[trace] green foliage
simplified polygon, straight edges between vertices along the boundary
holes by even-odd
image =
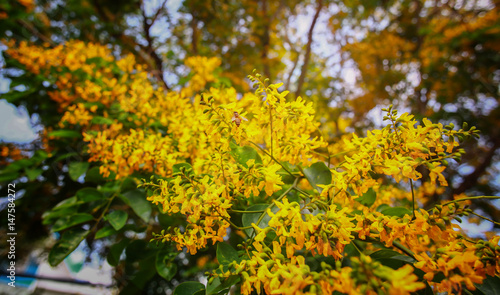
[[[303,169],[305,176],[309,182],[317,191],[321,193],[322,188],[317,185],[326,185],[331,183],[332,179],[331,173],[327,166],[322,162],[317,162],[307,168]]]

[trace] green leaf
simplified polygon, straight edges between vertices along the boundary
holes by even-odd
[[[479,291],[480,291],[485,295],[500,295],[500,278],[497,276],[491,276],[487,275],[486,278],[481,285],[477,284],[475,285]]]
[[[97,188],[89,187],[85,187],[76,192],[76,196],[80,201],[85,202],[89,202],[94,201],[101,200],[104,198],[103,194],[96,189]]]
[[[406,214],[411,215],[412,213],[412,211],[404,207],[391,207],[381,211],[381,213],[387,216],[393,216],[402,217]]]
[[[156,256],[156,269],[159,275],[168,281],[172,280],[172,279],[175,275],[177,271],[177,265],[171,261],[170,255],[167,254],[169,253],[162,252],[158,252]]]
[[[108,254],[107,259],[108,263],[113,266],[117,266],[120,260],[120,257],[123,251],[128,244],[129,243],[129,239],[123,239],[118,243],[111,246]]]
[[[99,171],[99,167],[96,166],[89,169],[86,174],[85,179],[86,182],[91,182],[96,184],[100,184],[105,182],[107,179],[111,179],[114,178],[113,173],[108,177],[106,178],[101,175]]]
[[[387,204],[382,204],[378,206],[376,210],[377,212],[381,212],[386,209],[391,207]]]
[[[96,116],[90,121],[94,124],[105,125],[110,125],[114,123],[114,121],[112,119],[103,117],[101,116]]]
[[[141,261],[142,264],[145,257],[152,257],[153,259],[151,263],[147,267],[153,266],[155,263],[156,251],[151,248],[151,244],[146,241],[142,239],[137,239],[130,242],[126,249],[125,254],[127,258],[127,261]],[[155,267],[151,267],[154,271],[156,273]]]
[[[45,212],[42,216],[43,222],[41,222],[45,225],[49,225],[52,224],[58,220],[59,218],[69,216],[74,214],[78,212],[79,205],[75,205],[73,206],[65,207],[61,209],[53,210]]]
[[[79,157],[78,153],[74,152],[69,152],[71,153],[67,153],[59,156],[53,160],[54,163],[59,162],[66,159],[73,157],[77,158],[78,157]]]
[[[205,287],[202,283],[193,281],[188,281],[190,282],[184,282],[177,286],[173,293],[173,295],[192,295],[196,293],[197,292],[206,290],[205,289]]]
[[[218,294],[223,291],[228,289],[232,286],[236,284],[240,281],[240,277],[237,275],[233,275],[225,279],[222,283],[219,278],[220,277],[216,277],[212,282],[207,285],[206,295],[209,295]]]
[[[18,100],[31,95],[38,90],[36,87],[31,88],[27,89],[29,90],[23,91],[12,90],[7,93],[2,93],[2,99],[6,99],[9,103],[13,103],[17,101]]]
[[[16,171],[9,172],[5,171],[2,171],[0,174],[0,182],[8,182],[14,180],[18,178],[20,174]]]
[[[356,199],[354,199],[363,205],[369,207],[375,202],[376,198],[376,192],[372,189],[374,188],[369,188],[367,192],[363,194],[364,195]]]
[[[124,211],[113,211],[113,212],[107,215],[107,219],[114,229],[118,231],[119,230],[124,226],[127,220],[128,216],[128,214]]]
[[[263,228],[267,227],[270,220],[271,219],[267,212],[264,212],[264,216],[259,224],[257,224],[257,222],[260,217],[262,213],[244,213],[242,217],[242,225],[245,227],[251,226],[252,223],[255,223],[258,227]],[[267,209],[269,205],[267,204],[258,204],[251,206],[245,211],[260,211],[265,210]],[[251,228],[249,229],[245,229],[246,234],[250,237],[253,233],[255,229]],[[271,210],[274,214],[275,213],[280,209],[275,206],[273,206]]]
[[[63,234],[61,238],[54,246],[51,250],[48,256],[48,261],[51,266],[56,266],[64,260],[70,253],[74,251],[83,240],[90,232],[82,229],[72,229],[67,231]]]
[[[70,178],[74,181],[78,181],[79,178],[87,171],[90,164],[91,163],[85,162],[73,162],[69,164],[69,172]]]
[[[382,259],[385,258],[390,258],[396,256],[401,255],[401,254],[395,251],[388,249],[383,249],[378,251],[377,251],[370,254],[370,257],[376,260]]]
[[[22,160],[18,160],[11,163],[6,167],[4,169],[1,174],[5,173],[10,172],[19,172],[24,169],[30,168],[34,163],[34,162],[29,159],[20,159]]]
[[[138,185],[137,184],[136,179],[135,179],[131,177],[126,177],[128,178],[123,179],[121,185],[121,191],[124,192],[137,189]]]
[[[111,226],[107,225],[99,230],[95,235],[95,239],[98,239],[102,238],[107,237],[116,233],[117,231]]]
[[[157,273],[155,268],[150,266],[154,264],[154,258],[156,257],[149,257],[149,258],[141,260],[138,267],[139,271],[138,271],[134,273],[134,277],[131,282],[141,290],[143,290],[146,283],[150,281],[153,276]],[[137,294],[141,292],[139,292],[134,292],[134,294]],[[127,262],[129,262],[128,257],[127,258]]]
[[[42,174],[43,170],[44,169],[26,169],[25,171],[26,173],[27,178],[28,176],[29,181],[31,181],[35,180],[38,176]]]
[[[41,150],[37,150],[31,158],[33,160],[37,163],[41,163],[44,160],[48,158],[48,153],[45,151]]]
[[[85,213],[79,213],[72,215],[63,217],[57,220],[53,226],[52,229],[53,232],[57,232],[79,224],[87,222],[91,220],[93,220],[93,216],[91,214]]]
[[[132,190],[120,195],[120,197],[126,204],[130,206],[133,210],[140,218],[146,222],[148,222],[152,211],[151,205],[149,201],[147,201],[145,192],[137,189],[138,190]]]
[[[231,142],[230,144],[231,150],[231,154],[233,157],[237,162],[245,167],[249,167],[246,164],[248,160],[253,159],[255,160],[255,163],[262,163],[262,159],[258,153],[254,148],[249,146],[245,146],[241,147]]]
[[[219,264],[226,266],[235,261],[240,264],[241,260],[237,251],[230,245],[224,242],[219,242],[217,246],[217,248],[216,253]]]
[[[177,163],[179,164],[174,164],[172,168],[173,169],[173,173],[179,173],[184,166],[184,169],[188,171],[191,170],[192,170],[192,166],[188,163]]]
[[[56,130],[49,133],[48,134],[49,137],[64,138],[78,138],[82,137],[81,133],[77,131],[73,130],[67,130],[61,129],[63,130]]]
[[[61,209],[79,204],[79,201],[76,196],[73,196],[58,203],[52,210],[52,211]]]
[[[322,189],[317,185],[326,185],[332,183],[332,175],[330,169],[322,162],[317,162],[307,168],[303,169],[304,174],[309,182],[317,191],[321,193]]]

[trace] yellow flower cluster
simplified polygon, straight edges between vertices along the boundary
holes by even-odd
[[[383,265],[367,256],[363,255],[352,259],[352,267],[342,267],[337,263],[335,268],[322,261],[321,265],[323,270],[318,272],[311,270],[310,266],[306,264],[304,256],[296,255],[287,260],[281,252],[281,248],[275,240],[271,249],[267,248],[259,252],[255,251],[251,252],[251,259],[234,264],[235,273],[240,274],[243,280],[241,291],[244,295],[251,294],[253,289],[260,295],[263,289],[265,294],[332,294],[339,292],[346,294],[409,294],[425,287],[424,283],[418,281],[417,275],[413,274],[413,269],[410,265],[406,265],[396,270]]]
[[[185,248],[192,255],[211,244],[222,243],[225,236],[234,229],[241,234],[246,251],[223,273],[214,271],[213,276],[227,277],[238,274],[242,280],[240,293],[295,294],[331,294],[336,291],[351,294],[374,294],[378,291],[390,294],[409,294],[425,287],[408,264],[394,270],[368,255],[382,249],[405,255],[405,261],[428,273],[424,278],[438,290],[453,292],[465,288],[472,289],[488,275],[499,274],[497,238],[483,244],[465,239],[450,221],[469,212],[455,204],[464,202],[460,198],[429,212],[414,208],[425,201],[425,194],[439,192],[447,183],[443,175],[447,159],[459,157],[463,152],[456,147],[463,137],[476,134],[475,129],[454,131],[454,126],[434,124],[425,119],[419,124],[408,114],[398,115],[391,107],[386,110],[388,125],[382,129],[370,131],[364,138],[353,134],[329,146],[320,135],[312,103],[300,97],[294,100],[287,98],[287,91],[277,91],[281,84],[269,84],[258,75],[249,76],[258,90],[239,96],[234,88],[204,88],[218,76],[213,72],[221,60],[193,57],[185,62],[194,72],[187,87],[177,92],[165,92],[153,86],[147,74],[130,56],[116,60],[105,46],[70,41],[66,46],[51,49],[23,44],[7,50],[8,54],[22,63],[32,73],[49,77],[58,88],[50,93],[63,112],[60,126],[81,131],[87,144],[90,161],[99,163],[101,174],[119,179],[136,175],[149,179],[141,184],[148,192],[148,200],[162,208],[165,214],[180,216],[182,225],[168,228],[155,236],[156,240],[174,243],[178,250]],[[417,168],[428,168],[430,178],[417,189],[411,182],[423,178]],[[393,206],[404,206],[403,214],[383,213],[384,206],[397,211]],[[245,214],[260,215],[252,224],[245,224]],[[410,179],[410,189],[405,189],[398,183]],[[316,269],[311,268],[309,258],[320,261]],[[340,260],[350,260],[350,266],[342,266]],[[443,273],[445,278],[438,282],[432,280]],[[250,210],[251,205],[261,209]]]
[[[459,131],[452,130],[453,126],[444,127],[440,124],[433,124],[427,119],[423,119],[423,125],[418,125],[411,115],[405,113],[397,118],[397,112],[388,109],[389,116],[384,117],[391,123],[380,130],[368,131],[367,136],[362,138],[353,134],[352,139],[345,139],[343,147],[348,151],[356,151],[350,155],[344,156],[344,161],[331,171],[333,179],[331,184],[320,186],[324,189],[321,194],[324,199],[335,195],[339,199],[352,203],[346,188],[352,188],[355,194],[361,196],[370,188],[378,187],[378,181],[371,176],[374,173],[387,175],[393,177],[396,182],[406,179],[417,180],[421,178],[421,174],[416,169],[424,164],[430,171],[430,184],[435,187],[437,178],[441,186],[447,186],[447,182],[442,173],[447,165],[447,159],[460,157],[462,151],[453,149],[459,145],[455,138],[461,139],[464,135],[463,130]]]
[[[346,216],[347,207],[341,210],[336,210],[336,206],[332,205],[324,214],[320,213],[316,215],[300,213],[304,210],[297,202],[289,203],[285,197],[283,203],[275,201],[275,205],[280,209],[277,213],[273,213],[269,208],[267,213],[271,218],[268,225],[276,234],[280,247],[284,246],[286,250],[286,254],[288,258],[292,258],[296,252],[303,249],[326,256],[331,256],[336,259],[340,259],[345,246],[350,243],[353,237],[350,233],[356,230],[351,218]],[[262,243],[266,236],[268,230],[259,228],[254,224],[255,230],[260,233],[255,236],[253,245],[257,251],[261,251],[264,246]]]
[[[187,225],[184,231],[178,228],[169,233],[158,236],[165,241],[174,241],[180,251],[185,246],[191,254],[196,254],[198,249],[205,247],[208,240],[212,240],[213,244],[218,241],[222,241],[226,235],[229,224],[228,220],[230,217],[227,211],[232,205],[232,199],[227,193],[226,186],[212,182],[208,176],[200,177],[195,176],[193,172],[184,168],[170,181],[160,180],[156,193],[147,198],[154,203],[163,205],[163,212],[173,214],[180,213],[186,216]]]
[[[300,97],[293,101],[287,101],[286,96],[290,91],[279,92],[278,89],[284,83],[276,84],[266,85],[266,81],[262,81],[258,73],[255,77],[248,76],[257,86],[256,94],[265,99],[259,110],[254,110],[254,112],[260,114],[256,117],[263,133],[258,135],[265,140],[260,140],[279,161],[286,161],[292,164],[300,164],[309,166],[313,157],[311,151],[323,147],[327,145],[323,138],[311,137],[312,134],[318,130],[319,123],[315,120],[315,112],[311,102],[308,103]]]
[[[184,96],[190,97],[194,94],[205,88],[207,83],[215,81],[214,71],[220,66],[221,62],[219,58],[214,57],[210,58],[199,56],[194,56],[186,59],[184,63],[188,68],[190,68],[193,75],[191,78],[187,87],[182,90]]]
[[[88,134],[84,134],[84,139],[89,142],[90,161],[101,161],[100,173],[105,176],[109,176],[111,172],[115,173],[116,178],[123,178],[130,175],[135,171],[145,171],[157,174],[161,176],[166,176],[169,172],[174,164],[177,163],[182,156],[179,152],[169,149],[172,145],[173,140],[169,137],[165,137],[158,133],[147,133],[142,129],[131,129],[129,134],[120,134],[115,137],[109,136],[107,131],[99,132],[96,137]],[[121,129],[121,125],[115,125],[117,129]]]

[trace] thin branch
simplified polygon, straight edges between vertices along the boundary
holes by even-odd
[[[268,15],[267,0],[262,0],[262,10],[261,12],[263,16],[264,16],[262,20],[264,24],[263,26],[264,28],[264,32],[262,36],[261,37],[262,43],[262,47],[261,58],[263,63],[264,69],[263,68],[264,74],[269,79],[273,78],[271,76],[268,60],[268,54],[270,43],[270,34],[269,32],[270,28],[270,24],[272,20]]]
[[[313,32],[318,18],[321,10],[323,6],[323,2],[324,1],[320,0],[318,2],[318,6],[308,33],[308,41],[306,46],[306,50],[304,58],[304,62],[302,66],[301,73],[298,82],[297,91],[296,89],[295,97],[296,97],[300,96],[305,79],[306,74],[307,72],[307,68],[310,60],[312,43],[313,41]]]
[[[155,21],[156,21],[160,14],[165,8],[165,6],[168,0],[164,0],[164,1],[151,20],[151,25],[153,25]]]
[[[296,177],[292,172],[287,169],[284,165],[270,154],[264,149],[255,143],[251,141],[249,141],[249,142],[258,148],[267,155],[271,157],[271,159],[272,159],[284,169],[290,176],[295,177]]]
[[[463,201],[481,199],[500,199],[500,196],[473,196],[475,197],[470,197],[462,198],[454,200],[441,204],[441,206],[446,206],[450,204],[459,202]],[[426,211],[430,211],[433,209],[431,208]]]
[[[470,212],[470,214],[474,215],[480,218],[484,219],[493,223],[497,225],[500,225],[500,223],[486,217],[478,214],[474,212]]]
[[[56,45],[51,39],[44,35],[35,28],[32,24],[25,21],[25,20],[20,19],[16,21],[34,35],[40,39],[44,42],[48,43],[53,47],[57,46]]]
[[[155,50],[153,46],[153,38],[150,33],[150,29],[156,19],[152,20],[146,16],[145,10],[142,4],[141,7],[141,11],[143,18],[143,28],[145,36],[146,42],[147,40],[146,52],[151,58],[153,60],[154,64],[152,68],[152,73],[155,77],[162,85],[166,90],[170,89],[163,77],[163,62]],[[160,12],[160,11],[164,9],[163,5],[167,2],[165,1],[161,7],[160,7],[155,15],[155,19]]]

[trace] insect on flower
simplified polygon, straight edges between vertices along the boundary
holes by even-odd
[[[235,122],[238,127],[239,127],[242,121],[242,120],[247,121],[249,120],[239,115],[239,113],[235,111],[233,116],[231,120],[231,121]]]

